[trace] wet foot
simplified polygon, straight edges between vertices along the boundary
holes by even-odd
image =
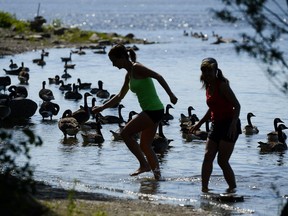
[[[226,193],[236,193],[236,188],[227,188],[226,191]]]
[[[153,170],[154,177],[156,180],[160,180],[161,178],[161,174],[160,169],[157,169]]]
[[[149,172],[151,169],[147,167],[145,168],[141,168],[141,167],[133,173],[130,174],[130,176],[136,176],[140,174],[145,172]]]
[[[202,187],[202,191],[203,193],[207,193],[211,190],[210,189],[206,187]]]

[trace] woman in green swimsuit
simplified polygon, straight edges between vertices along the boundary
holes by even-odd
[[[161,174],[157,157],[151,146],[159,123],[164,115],[164,107],[157,94],[153,83],[152,78],[156,79],[168,94],[170,98],[171,103],[176,104],[177,102],[177,97],[172,92],[170,88],[162,76],[152,70],[137,62],[136,61],[136,53],[131,49],[126,48],[124,45],[118,44],[111,49],[108,55],[113,65],[119,69],[123,68],[127,71],[123,85],[119,93],[112,98],[107,102],[101,106],[93,108],[93,112],[96,114],[107,108],[111,107],[115,104],[120,102],[125,96],[129,89],[136,94],[142,110],[143,111],[125,126],[121,133],[122,138],[131,152],[133,153],[140,163],[140,167],[130,175],[133,176],[140,174],[144,172],[153,171],[155,179],[160,179]],[[138,133],[141,132],[140,145],[137,144],[137,142],[134,138],[134,134]]]

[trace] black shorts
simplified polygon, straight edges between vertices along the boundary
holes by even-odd
[[[239,134],[243,133],[242,132],[241,128],[241,124],[240,119],[238,119],[237,126],[237,135],[234,140],[228,137],[228,131],[232,120],[221,121],[217,122],[212,122],[208,136],[208,138],[212,140],[217,143],[219,143],[221,139],[222,140],[230,142],[236,142],[236,141],[238,138]]]
[[[150,118],[154,123],[157,123],[161,121],[164,115],[164,109],[159,109],[161,110],[146,110],[142,111],[145,112]]]

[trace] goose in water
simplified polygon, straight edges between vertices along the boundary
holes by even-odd
[[[96,93],[96,96],[100,98],[109,98],[110,94],[107,90],[103,89],[103,82],[100,80],[98,81],[99,89]]]
[[[63,80],[62,80],[59,81],[60,87],[59,85],[59,90],[64,91],[71,91],[72,90],[71,83],[66,84],[65,85]]]
[[[42,54],[41,52],[42,55],[47,57],[48,55],[49,57],[49,52],[48,52],[43,49],[42,50]]]
[[[64,73],[61,77],[61,78],[66,79],[73,77],[68,73],[66,67],[64,70]]]
[[[102,127],[100,122],[96,120],[95,125],[96,123],[95,131],[91,132],[81,133],[81,135],[83,139],[83,144],[85,145],[93,143],[96,144],[102,144],[105,140],[103,136],[101,131]]]
[[[54,84],[58,85],[60,80],[60,76],[59,75],[55,75],[55,77],[52,77],[48,78],[49,84]]]
[[[28,92],[26,88],[27,87],[21,86],[11,85],[10,87],[9,85],[8,91],[10,92],[9,95],[10,98],[27,98],[28,94]]]
[[[43,81],[42,84],[42,88],[39,92],[39,97],[44,101],[50,101],[55,99],[53,93],[50,89],[45,88],[46,82],[47,81]]]
[[[44,101],[40,106],[39,110],[40,116],[41,114],[43,121],[46,118],[50,118],[51,121],[52,119],[53,114],[55,116],[59,113],[60,107],[58,104],[48,101]]]
[[[123,107],[124,109],[124,105],[120,104],[118,107],[118,116],[110,115],[103,116],[100,112],[99,115],[99,120],[101,123],[102,124],[108,124],[123,123],[124,121],[123,116],[122,118],[122,114],[121,111]]]
[[[121,135],[121,133],[124,127],[121,123],[118,123],[119,127],[116,131],[110,130],[110,131],[112,134],[112,140],[115,141],[123,141],[123,139]],[[131,119],[132,121],[133,116],[138,114],[138,113],[134,111],[130,111],[129,114],[128,119],[126,125]],[[134,138],[135,140],[139,139],[140,135],[139,133],[135,134],[134,133]]]
[[[80,92],[79,94],[78,87],[74,82],[72,86],[72,91],[69,91],[65,92],[64,98],[66,99],[73,100],[79,100],[83,98],[82,94]]]
[[[29,72],[24,71],[26,70],[21,70],[19,74],[18,75],[18,79],[20,82],[20,84],[26,84],[27,85],[30,78]]]
[[[79,85],[79,90],[84,89],[90,89],[91,88],[91,84],[93,83],[86,83],[88,82],[82,83],[80,78],[78,78],[77,81]]]
[[[10,61],[9,67],[10,69],[14,69],[18,68],[18,65],[16,63],[15,64],[11,58]]]
[[[208,135],[210,127],[209,129],[209,121],[206,121],[205,124],[205,132],[204,130],[200,130],[200,129],[196,131],[193,133],[186,132],[185,137],[184,135],[185,139],[186,142],[190,142],[194,140],[205,140],[203,141],[207,140]]]
[[[163,154],[166,150],[168,150],[170,142],[174,140],[172,139],[167,139],[163,132],[163,124],[164,123],[160,122],[158,128],[158,133],[156,133],[152,143],[152,147],[155,153]]]
[[[163,118],[162,120],[166,121],[173,120],[174,119],[173,115],[171,115],[169,111],[170,109],[174,109],[174,108],[171,104],[167,104],[166,107]]]
[[[10,85],[11,85],[11,80],[10,76],[1,76],[0,79],[0,90],[3,90],[5,92],[6,91],[6,87]]]
[[[258,134],[259,132],[258,128],[252,124],[251,119],[251,117],[255,117],[256,116],[252,113],[250,111],[247,115],[247,119],[248,125],[246,125],[243,129],[243,133],[247,135],[249,135]]]
[[[259,146],[261,152],[282,152],[286,150],[287,150],[286,137],[285,135],[284,137],[282,130],[288,129],[288,127],[283,124],[279,124],[277,128],[278,136],[278,141],[274,142],[262,142],[260,141],[258,142]]]
[[[73,117],[77,120],[80,125],[84,124],[86,122],[90,119],[90,113],[88,104],[87,99],[89,96],[93,96],[88,92],[87,91],[84,95],[84,106],[77,110],[72,113],[72,117]]]
[[[192,110],[196,110],[191,106],[189,106],[188,109],[188,116],[184,115],[186,114],[181,113],[180,116],[180,120],[179,118],[180,123],[188,122],[191,121]]]
[[[285,123],[279,118],[274,118],[273,124],[274,128],[274,131],[272,131],[268,133],[267,134],[267,141],[270,142],[277,142],[278,140],[278,133],[277,131],[278,123]]]
[[[67,64],[67,62],[72,61],[72,52],[70,52],[69,57],[61,57],[62,62],[66,62]]]
[[[66,62],[65,61],[64,68],[67,69],[74,69],[76,65],[77,64],[69,64]]]
[[[58,127],[63,133],[65,140],[69,134],[69,136],[73,136],[76,138],[77,133],[80,131],[80,127],[78,121],[73,117],[72,116],[72,112],[70,109],[66,109],[63,114],[61,119],[58,122]]]

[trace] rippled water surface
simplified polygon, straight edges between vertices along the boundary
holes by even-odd
[[[288,194],[287,153],[279,154],[260,154],[257,141],[266,141],[266,134],[273,129],[273,118],[278,117],[288,124],[287,97],[278,92],[261,70],[260,64],[244,55],[236,56],[231,44],[213,45],[212,30],[238,39],[238,32],[245,30],[244,27],[228,27],[212,19],[208,9],[212,1],[196,1],[193,5],[188,1],[134,1],[79,1],[63,1],[42,1],[40,13],[50,22],[54,19],[61,19],[65,23],[81,26],[88,29],[126,34],[132,32],[138,37],[160,42],[152,45],[139,45],[138,60],[152,69],[162,74],[180,100],[170,112],[175,118],[163,129],[168,139],[173,139],[170,150],[160,157],[161,167],[164,181],[154,181],[151,172],[135,177],[127,175],[139,167],[136,161],[123,142],[112,141],[110,130],[117,130],[118,125],[103,125],[102,132],[106,141],[101,145],[92,145],[84,146],[82,137],[79,133],[76,139],[63,140],[63,135],[56,124],[65,109],[77,110],[84,100],[74,101],[65,100],[63,94],[57,85],[47,85],[54,93],[56,102],[62,107],[59,113],[52,121],[47,120],[43,121],[38,110],[30,121],[30,127],[44,139],[43,147],[32,149],[32,163],[35,167],[35,177],[56,186],[72,188],[76,179],[80,182],[76,184],[76,189],[92,192],[100,192],[117,196],[152,200],[160,202],[195,206],[197,208],[210,209],[219,214],[244,215],[278,215],[285,201],[284,196]],[[204,150],[204,142],[200,141],[185,142],[182,138],[179,123],[180,113],[187,114],[187,109],[191,104],[195,109],[194,113],[201,117],[207,109],[204,92],[199,81],[201,59],[208,56],[216,57],[223,72],[230,81],[231,85],[241,104],[241,116],[242,126],[247,125],[246,114],[252,111],[256,116],[251,120],[260,130],[259,134],[251,136],[240,135],[231,159],[231,164],[235,171],[239,194],[244,196],[245,202],[223,204],[201,198],[201,184],[200,173]],[[85,56],[72,55],[72,62],[76,67],[67,71],[73,76],[65,83],[76,83],[78,77],[84,82],[91,82],[93,87],[97,87],[97,81],[102,80],[106,89],[111,93],[117,93],[121,87],[125,72],[113,67],[106,55],[95,54],[87,48]],[[10,57],[19,64],[23,61],[30,70],[30,80],[27,86],[30,98],[40,105],[41,101],[38,94],[44,80],[48,83],[48,78],[63,74],[63,64],[60,58],[69,55],[70,49],[49,49],[49,57],[45,58],[46,64],[43,68],[32,63],[32,59],[40,57],[40,50],[13,56],[8,56],[0,59],[1,68],[8,68]],[[19,18],[32,19],[37,11],[38,1],[6,1],[0,0],[1,9],[16,14]],[[215,164],[210,186],[216,192],[223,193],[227,186],[219,166]],[[125,107],[121,112],[126,120],[130,111],[141,111],[135,96],[130,91],[122,102]],[[209,37],[208,41],[182,36],[184,30],[207,33]],[[164,104],[169,104],[169,98],[163,89],[156,83],[158,92]],[[117,109],[107,109],[102,113],[117,115]],[[12,83],[18,85],[19,81],[16,76],[11,76]],[[101,104],[102,100],[98,98],[96,104]],[[2,76],[6,75],[2,70]]]

